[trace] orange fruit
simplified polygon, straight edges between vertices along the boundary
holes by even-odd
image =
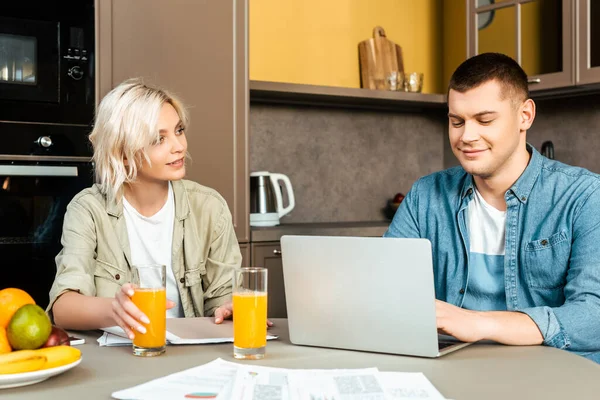
[[[15,312],[24,305],[29,304],[35,304],[34,299],[26,292],[17,288],[7,288],[0,291],[0,328],[6,328]]]
[[[5,328],[0,327],[0,354],[8,353],[12,351],[11,347],[8,340],[6,330]]]

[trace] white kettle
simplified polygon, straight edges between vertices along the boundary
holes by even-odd
[[[295,201],[293,189],[290,180],[286,175],[277,173],[270,173],[266,171],[259,171],[250,174],[250,226],[275,226],[280,224],[280,218],[292,211],[295,206]],[[285,186],[289,203],[287,207],[283,208],[283,197],[278,181],[283,181]]]

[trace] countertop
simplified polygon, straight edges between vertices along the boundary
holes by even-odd
[[[581,399],[597,399],[600,392],[600,366],[589,360],[566,351],[544,346],[506,346],[494,344],[475,344],[437,359],[432,359],[292,345],[289,339],[287,319],[274,319],[275,326],[269,330],[279,335],[280,339],[268,342],[265,359],[256,361],[239,361],[240,364],[274,367],[324,369],[377,367],[383,371],[422,372],[446,398],[465,400],[543,399],[548,400]],[[232,356],[232,344],[194,345],[168,346],[166,353],[159,357],[144,358],[131,355],[131,347],[99,347],[95,340],[100,334],[95,331],[78,334],[86,339],[86,344],[79,347],[82,351],[82,361],[80,365],[64,373],[34,385],[0,390],[0,397],[4,400],[63,399],[110,399],[112,392],[130,387],[220,358],[229,361],[235,361]]]
[[[271,227],[251,227],[251,242],[264,242],[279,241],[283,235],[306,235],[329,236],[360,236],[381,237],[387,229],[391,221],[364,221],[360,222],[317,223],[284,223],[280,225]]]

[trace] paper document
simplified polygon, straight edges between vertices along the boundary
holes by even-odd
[[[204,317],[200,318],[167,318],[167,331],[166,336],[167,344],[202,344],[225,343],[233,343],[233,324],[231,320],[226,320],[221,324],[215,324],[212,317]],[[131,345],[131,341],[120,327],[114,326],[101,329],[105,332],[97,341],[100,346],[118,346]],[[277,339],[277,335],[267,335],[267,340]]]
[[[299,370],[267,367],[234,363],[218,359],[209,363],[161,378],[124,390],[113,393],[113,398],[127,400],[151,400],[165,398],[173,399],[208,398],[222,400],[394,400],[400,399],[439,400],[445,399],[422,373],[379,372],[376,368],[320,370]]]
[[[116,399],[131,400],[153,400],[202,398],[207,399],[233,399],[231,393],[237,372],[237,366],[231,366],[218,359],[209,363],[161,378],[124,390],[113,393],[112,397]]]
[[[382,372],[379,372],[379,379],[386,389],[391,399],[398,400],[443,400],[444,398],[425,376],[423,373]]]

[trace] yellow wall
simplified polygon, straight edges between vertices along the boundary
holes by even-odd
[[[442,6],[443,20],[443,53],[442,90],[445,94],[451,76],[454,71],[467,57],[466,28],[467,19],[466,18],[466,2],[454,0],[443,0]]]
[[[387,37],[402,47],[405,71],[424,72],[424,93],[442,92],[442,29],[441,0],[250,0],[250,31],[249,36],[250,56],[250,79],[257,80],[345,87],[360,87],[358,43],[371,37],[373,28],[379,24],[385,29]],[[462,3],[464,0],[451,0]]]

